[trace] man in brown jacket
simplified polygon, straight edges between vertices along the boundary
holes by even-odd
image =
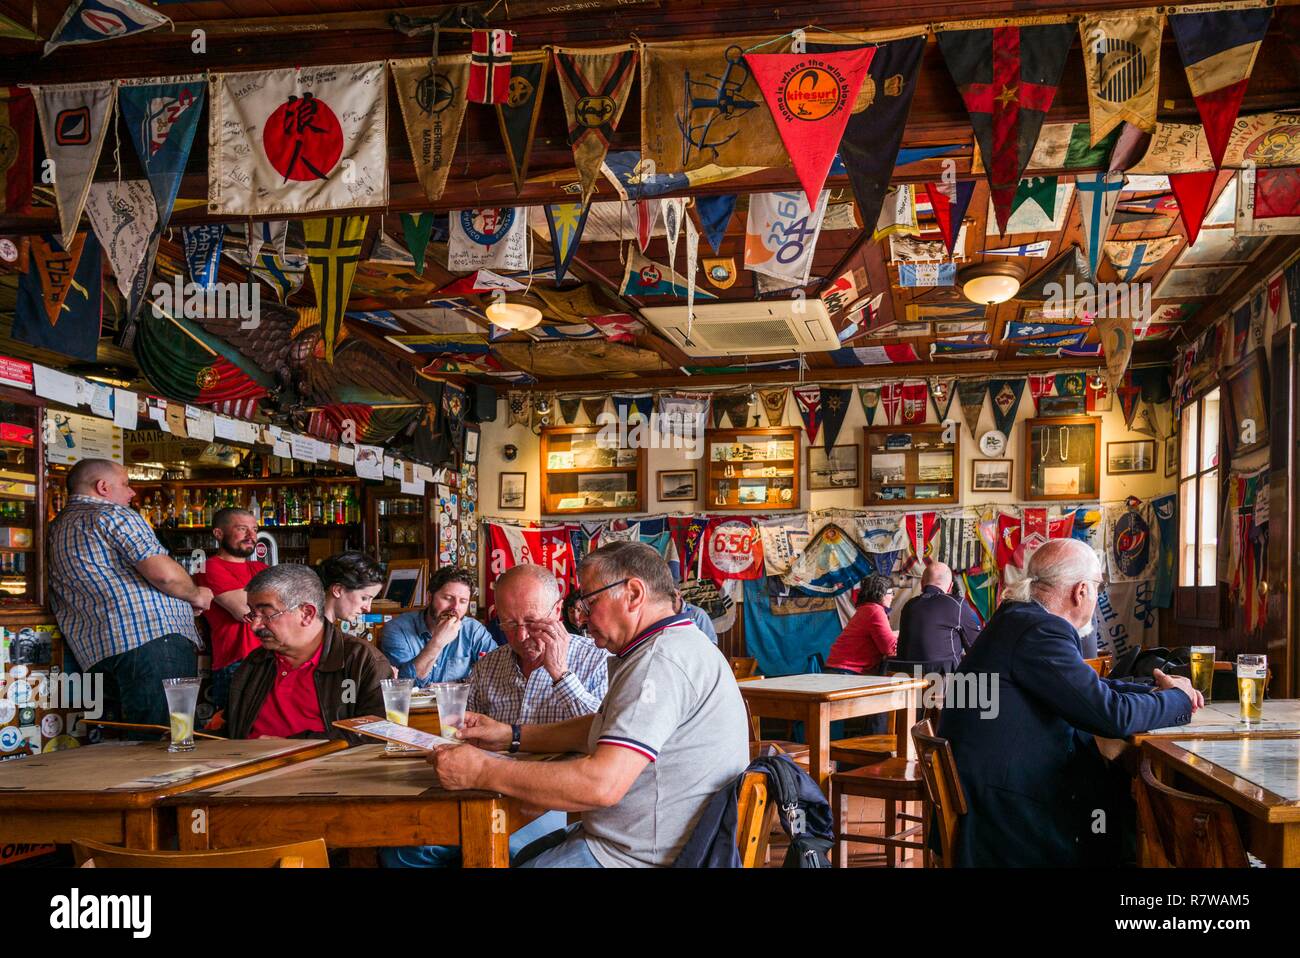
[[[332,738],[347,737],[331,723],[356,716],[385,714],[380,682],[393,674],[384,656],[366,642],[345,635],[323,618],[324,592],[319,577],[306,565],[286,564],[262,571],[248,583],[249,622],[263,647],[251,651],[232,681],[229,703],[229,734],[231,738],[283,737]]]

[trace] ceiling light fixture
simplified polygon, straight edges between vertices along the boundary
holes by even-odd
[[[542,318],[541,311],[530,305],[505,302],[499,302],[490,304],[486,309],[486,313],[489,319],[496,325],[505,329],[520,331],[530,329],[538,325]]]
[[[959,273],[958,280],[964,296],[972,302],[987,306],[1003,303],[1013,298],[1020,289],[1022,275],[1019,267],[1009,263],[987,263],[966,268]]]

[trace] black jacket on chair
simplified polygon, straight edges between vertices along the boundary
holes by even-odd
[[[970,811],[959,825],[954,865],[963,866],[1029,866],[1118,865],[1121,822],[1128,811],[1125,791],[1098,752],[1093,735],[1120,739],[1149,729],[1181,725],[1191,720],[1190,698],[1179,690],[1161,690],[1100,678],[1081,656],[1079,635],[1070,623],[1035,603],[1005,602],[998,609],[956,671],[953,700],[945,703],[938,734],[950,741]],[[956,696],[977,682],[988,689],[997,708],[985,710],[968,695],[964,703]]]

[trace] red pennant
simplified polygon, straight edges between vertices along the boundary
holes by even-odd
[[[1047,508],[1024,508],[1023,513],[1023,526],[1022,541],[1027,552],[1040,546],[1048,539],[1049,531]]]
[[[772,54],[746,54],[745,59],[767,103],[810,206],[815,207],[861,87],[875,53],[876,47],[860,47],[834,53]]]
[[[1030,374],[1028,378],[1029,391],[1035,407],[1035,413],[1038,409],[1038,402],[1041,397],[1049,395],[1054,386],[1055,378],[1053,374]]]
[[[1256,219],[1296,216],[1300,215],[1300,168],[1262,169],[1256,170],[1255,191],[1254,197],[1255,203],[1254,215]]]
[[[1003,568],[1012,561],[1013,555],[1021,540],[1022,526],[1020,518],[1005,514],[998,514],[997,531],[998,538],[995,550],[995,560],[999,569]]]
[[[902,421],[904,425],[920,425],[926,422],[926,386],[925,381],[919,382],[906,382],[901,384],[900,393],[901,399]]]
[[[1218,174],[1215,170],[1201,172],[1169,174],[1170,184],[1177,199],[1189,245],[1195,244],[1203,220],[1209,208],[1210,200]]]
[[[1086,408],[1088,412],[1095,412],[1106,402],[1109,390],[1109,382],[1102,376],[1089,376],[1086,388]]]
[[[499,104],[507,102],[512,64],[513,35],[510,31],[498,29],[488,30],[474,29],[471,34],[471,59],[467,95],[470,103]]]
[[[926,189],[946,247],[951,257],[954,252],[954,246],[971,199],[975,185],[973,180],[952,183],[951,192],[945,183],[926,183]]]
[[[887,423],[891,425],[896,424],[898,415],[902,401],[902,384],[897,382],[891,382],[883,385],[880,390],[880,401],[885,411]]]
[[[820,425],[821,390],[819,386],[793,388],[792,392],[805,425],[810,445],[815,442]]]
[[[633,201],[636,219],[636,229],[638,245],[643,254],[647,249],[660,211],[660,199],[639,199]]]
[[[1071,512],[1061,517],[1051,519],[1049,522],[1049,538],[1056,539],[1069,538],[1072,533],[1074,525],[1074,513]]]
[[[1134,418],[1137,410],[1140,391],[1139,387],[1130,385],[1119,386],[1116,391],[1127,428],[1131,429]]]
[[[1238,82],[1195,98],[1205,134],[1216,169],[1221,167],[1229,140],[1248,82],[1247,78]]]

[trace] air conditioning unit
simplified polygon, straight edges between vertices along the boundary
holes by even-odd
[[[696,303],[689,341],[687,337],[687,310],[685,306],[648,307],[641,309],[641,315],[675,345],[689,356],[716,356],[825,351],[839,348],[838,337],[824,303],[818,297],[802,300],[777,300],[753,302]]]

